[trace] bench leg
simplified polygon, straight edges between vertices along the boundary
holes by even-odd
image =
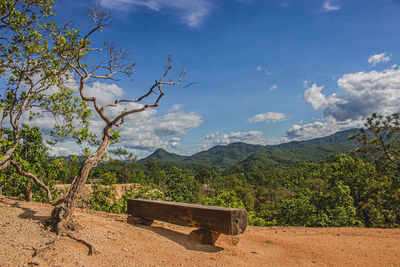
[[[151,225],[154,221],[154,220],[145,219],[140,217],[128,215],[127,222],[127,223],[132,224],[136,224],[147,225],[147,226]]]
[[[219,237],[220,235],[220,233],[208,229],[200,228],[202,229],[198,229],[191,232],[188,237],[188,240],[198,242],[202,244],[214,245]]]

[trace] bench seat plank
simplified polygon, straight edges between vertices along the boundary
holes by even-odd
[[[199,205],[164,201],[137,199],[128,199],[127,208],[128,214],[133,216],[140,217],[147,220],[158,220],[184,226],[205,228],[211,230],[228,235],[235,235],[243,233],[247,226],[248,222],[246,211],[242,209],[236,209],[220,207]]]

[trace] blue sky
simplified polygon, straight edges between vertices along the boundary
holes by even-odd
[[[238,141],[256,144],[268,144],[307,139],[328,135],[340,130],[361,126],[366,117],[373,112],[387,114],[399,111],[400,101],[400,69],[395,65],[399,63],[400,19],[400,1],[383,0],[191,0],[101,0],[100,5],[105,8],[113,9],[114,23],[94,38],[98,44],[106,40],[129,52],[137,65],[133,81],[125,80],[115,83],[101,81],[90,84],[88,91],[106,100],[121,97],[134,97],[145,91],[161,73],[169,55],[176,61],[178,70],[181,66],[186,68],[185,83],[198,82],[187,88],[171,87],[166,90],[166,95],[157,109],[130,118],[121,129],[122,136],[120,145],[130,149],[140,157],[147,155],[159,147],[180,154],[191,154],[218,144],[227,144]],[[58,2],[56,8],[57,20],[61,23],[71,21],[84,31],[88,29],[83,14],[96,2],[90,1],[63,0]],[[51,153],[60,154],[77,153],[78,149],[66,141],[52,148]],[[101,123],[94,117],[93,126],[100,129]]]

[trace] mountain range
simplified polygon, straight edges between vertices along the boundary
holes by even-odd
[[[239,142],[226,145],[217,145],[205,151],[202,151],[190,156],[183,156],[168,152],[160,148],[155,151],[149,156],[138,161],[141,162],[146,162],[153,158],[158,161],[165,162],[197,164],[208,164],[214,166],[224,168],[240,162],[244,166],[258,162],[266,164],[292,165],[302,161],[315,161],[326,160],[339,153],[348,153],[358,145],[348,138],[357,133],[360,129],[352,129],[341,131],[329,136],[302,141],[295,141],[274,145],[256,145]]]

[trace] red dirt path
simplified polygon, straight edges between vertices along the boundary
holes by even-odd
[[[126,216],[108,214],[83,210],[76,212],[76,220],[81,228],[73,234],[93,244],[96,252],[93,256],[87,256],[88,250],[86,246],[64,236],[46,250],[33,257],[34,248],[39,248],[54,238],[54,234],[44,229],[42,223],[50,213],[52,207],[38,203],[28,203],[0,196],[0,266],[169,266],[400,266],[400,229],[321,228],[283,227],[248,227],[245,233],[237,237],[221,236],[215,246],[195,244],[187,241],[187,235],[193,228],[182,227],[157,221],[153,226],[133,226],[126,223]]]

